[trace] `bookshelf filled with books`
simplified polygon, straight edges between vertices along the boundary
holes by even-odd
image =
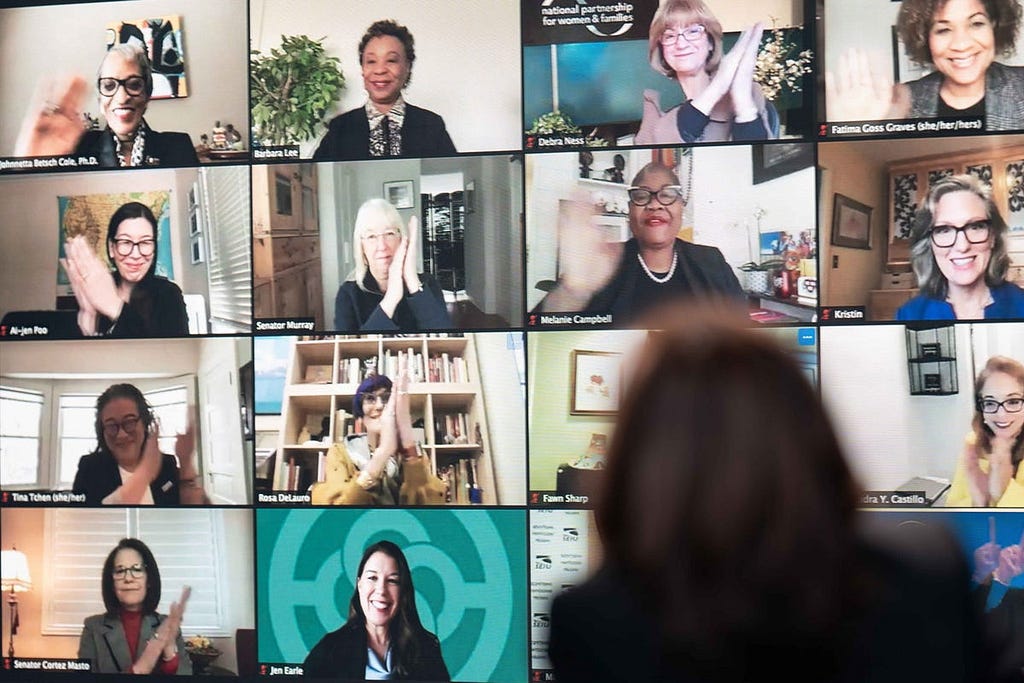
[[[408,361],[411,418],[416,436],[431,464],[431,470],[447,484],[447,501],[451,504],[496,504],[494,473],[474,336],[424,335],[398,337],[341,335],[315,338],[300,338],[294,342],[286,377],[273,485],[274,490],[304,492],[315,482],[321,481],[328,449],[348,436],[364,432],[361,418],[353,416],[353,400],[360,383],[373,371],[392,377],[396,376],[399,356],[404,355]]]

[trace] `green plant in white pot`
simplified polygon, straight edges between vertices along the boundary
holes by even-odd
[[[250,60],[251,104],[254,145],[277,145],[296,144],[315,138],[325,125],[324,116],[328,109],[340,100],[345,79],[340,69],[338,58],[327,55],[322,44],[323,39],[314,40],[304,35],[294,36],[282,36],[281,46],[264,53],[252,50]]]

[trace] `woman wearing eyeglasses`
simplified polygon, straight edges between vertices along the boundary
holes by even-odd
[[[146,166],[198,166],[199,162],[192,141],[186,133],[152,131],[143,119],[153,90],[152,66],[144,50],[135,44],[120,44],[110,48],[100,66],[96,83],[100,110],[108,125],[103,131],[86,131],[83,126],[81,103],[87,86],[81,77],[72,77],[61,83],[44,86],[39,99],[24,121],[15,149],[16,156],[72,155],[96,158],[99,166],[108,168]]]
[[[1020,467],[1024,454],[1024,365],[1009,357],[995,356],[988,360],[975,382],[975,415],[946,500],[947,507],[1024,507],[1024,468]]]
[[[133,505],[154,505],[203,504],[208,501],[199,479],[195,461],[195,430],[191,415],[185,433],[176,435],[175,456],[159,453],[159,432],[153,412],[142,392],[133,385],[125,383],[110,386],[97,398],[95,427],[97,442],[96,450],[80,458],[72,489],[74,493],[85,495],[86,504],[92,506],[104,504]]]
[[[723,32],[721,24],[702,0],[668,0],[660,5],[653,19],[649,35],[649,62],[655,71],[677,82],[682,91],[683,103],[664,112],[660,108],[659,94],[652,90],[644,91],[643,119],[634,141],[638,144],[653,144],[734,140],[764,140],[778,137],[778,116],[754,80],[754,69],[763,28],[760,23],[742,32],[734,47],[726,54],[723,47]]]
[[[192,670],[181,633],[181,622],[191,590],[185,585],[177,602],[171,604],[168,615],[160,615],[156,610],[161,598],[161,577],[156,561],[148,546],[138,539],[124,538],[107,556],[102,570],[101,583],[105,613],[88,617],[85,621],[79,644],[78,658],[89,661],[93,674],[139,674],[190,675]]]
[[[1024,290],[1006,279],[1010,262],[1006,242],[1007,226],[991,198],[991,189],[971,174],[946,177],[934,184],[915,216],[911,234],[911,260],[921,293],[896,310],[897,320],[966,320],[1024,318]]]
[[[416,441],[411,419],[407,358],[405,354],[398,354],[398,373],[394,382],[382,374],[372,374],[359,384],[353,402],[353,417],[362,422],[364,433],[347,436],[328,450],[324,481],[314,484],[311,491],[313,505],[392,505],[445,504],[445,486],[431,471],[429,460],[423,454]]]
[[[429,274],[418,272],[417,259],[419,228],[416,217],[410,218],[407,234],[398,210],[387,201],[377,198],[363,202],[356,216],[353,239],[355,267],[351,276],[339,287],[335,303],[335,330],[350,332],[413,332],[448,329],[452,325],[440,286]]]
[[[109,220],[106,241],[107,255],[114,267],[113,271],[101,260],[85,235],[74,236],[65,243],[62,264],[66,272],[78,306],[78,326],[84,336],[137,337],[166,337],[185,336],[189,334],[187,313],[181,289],[174,283],[155,274],[157,263],[157,220],[149,207],[138,202],[130,202],[118,208]]]
[[[686,200],[674,170],[654,161],[642,168],[629,189],[629,225],[633,237],[624,244],[605,242],[603,234],[591,226],[591,215],[584,206],[575,208],[577,215],[565,217],[559,228],[559,278],[557,286],[541,301],[537,310],[547,312],[583,311],[597,315],[613,314],[612,322],[619,325],[626,324],[657,304],[679,297],[726,299],[735,304],[742,300],[743,293],[735,274],[717,248],[684,241],[678,237]]]

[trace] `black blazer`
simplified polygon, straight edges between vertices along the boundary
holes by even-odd
[[[324,636],[309,653],[303,664],[304,676],[336,680],[364,681],[368,658],[367,650],[368,646],[366,629],[364,625],[349,621],[339,629]],[[445,664],[437,637],[426,630],[421,630],[417,635],[418,656],[415,661],[414,668],[406,679],[420,681],[451,681],[450,675]]]
[[[123,307],[120,316],[111,329],[111,321],[101,315],[98,325],[98,331],[107,336],[116,338],[169,337],[187,336],[189,333],[187,312],[181,289],[174,283],[162,277],[152,276],[142,280],[133,288],[130,299]]]
[[[146,137],[143,166],[198,166],[200,163],[189,135],[185,133],[171,132],[159,132],[151,130],[146,130]],[[84,134],[74,152],[75,156],[95,156],[102,168],[119,168],[113,137],[109,130],[100,131],[90,130]]]
[[[97,451],[81,457],[73,484],[73,493],[86,495],[86,505],[97,506],[102,504],[102,500],[122,484],[116,461],[112,455]],[[179,473],[175,456],[163,454],[160,472],[151,484],[150,489],[155,506],[175,506],[180,504],[179,489]]]
[[[433,112],[407,104],[401,132],[402,150],[398,157],[425,157],[453,155],[457,153],[441,117]],[[369,121],[363,106],[336,116],[330,123],[326,134],[314,154],[313,161],[361,159],[369,159]]]
[[[833,672],[819,671],[799,656],[800,643],[794,642],[791,649],[767,651],[770,656],[759,663],[758,679],[831,683],[862,683],[912,681],[961,683],[980,680],[981,633],[968,591],[968,570],[960,548],[950,536],[933,528],[916,528],[864,539],[863,556],[871,581],[870,601],[841,644],[847,649]],[[549,653],[558,683],[639,681],[694,683],[707,680],[698,668],[725,669],[709,661],[689,666],[684,652],[668,652],[659,645],[662,636],[631,587],[628,574],[605,566],[594,578],[557,596],[552,605]],[[814,581],[814,558],[808,558],[806,575],[792,577],[794,581]],[[719,659],[725,663],[742,652],[723,651]]]

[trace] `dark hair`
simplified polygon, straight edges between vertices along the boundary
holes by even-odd
[[[991,223],[990,237],[993,241],[990,259],[985,272],[985,282],[990,288],[1004,284],[1010,264],[1006,239],[1008,227],[992,198],[991,188],[977,177],[966,174],[945,177],[934,183],[915,214],[911,231],[911,261],[922,295],[945,300],[948,292],[948,283],[938,266],[932,247],[931,232],[934,225],[934,215],[940,199],[947,194],[963,191],[976,195],[984,204],[987,217]]]
[[[111,249],[121,223],[126,220],[134,218],[142,218],[149,222],[152,228],[154,243],[154,250],[149,268],[145,274],[144,279],[154,276],[158,258],[158,235],[157,220],[151,209],[142,203],[136,202],[129,202],[119,207],[111,217],[108,225],[107,236],[108,254],[113,265],[114,259]],[[115,267],[114,277],[116,282],[120,282],[120,274]]]
[[[911,59],[922,65],[933,63],[929,43],[929,38],[935,15],[949,0],[903,0],[897,19],[897,29]],[[1009,55],[1013,53],[1022,15],[1022,10],[1018,0],[981,0],[987,14],[993,26],[995,49],[998,54]]]
[[[393,542],[382,540],[371,545],[366,548],[358,566],[354,591],[349,604],[349,622],[365,626],[366,618],[361,606],[359,596],[358,581],[369,558],[377,552],[381,552],[393,559],[397,563],[399,574],[399,594],[396,611],[389,625],[389,635],[393,656],[393,670],[399,677],[408,677],[418,658],[419,652],[417,635],[425,630],[420,620],[415,602],[415,592],[410,568],[402,550]]]
[[[371,39],[386,36],[391,36],[397,39],[402,43],[409,66],[409,74],[406,80],[406,86],[411,82],[412,68],[415,58],[414,39],[410,31],[403,25],[399,24],[393,20],[387,19],[374,22],[367,30],[360,41],[358,49],[359,62],[362,66],[364,50]]]
[[[146,544],[136,538],[123,538],[111,551],[104,562],[101,579],[102,595],[107,614],[116,616],[122,607],[115,594],[113,574],[115,556],[121,549],[131,549],[137,551],[141,557],[146,571],[146,593],[141,610],[144,615],[155,613],[161,597],[161,579],[159,569],[154,556]]]
[[[152,408],[140,390],[132,384],[126,383],[111,385],[97,398],[95,416],[95,427],[97,438],[97,452],[106,454],[110,453],[106,442],[101,414],[106,405],[114,399],[125,398],[134,401],[137,407],[139,416],[148,438],[149,429],[154,419]]]
[[[595,515],[610,566],[620,571],[651,614],[665,639],[664,651],[685,659],[686,666],[701,669],[707,680],[751,680],[768,658],[796,657],[804,666],[820,667],[820,675],[836,664],[861,595],[856,549],[855,509],[861,497],[819,398],[791,355],[766,336],[743,326],[725,312],[693,306],[657,309],[646,322],[660,330],[649,333],[620,406]],[[808,576],[808,558],[814,558],[812,576]]]
[[[972,425],[976,445],[986,454],[991,453],[992,448],[991,441],[993,433],[984,420],[984,414],[981,409],[980,404],[983,388],[988,379],[995,373],[1003,373],[1016,379],[1024,392],[1024,364],[1014,359],[1003,356],[993,356],[988,360],[976,379],[974,388],[975,406],[975,414]],[[1011,460],[1013,467],[1013,477],[1016,477],[1018,469],[1024,457],[1024,431],[1017,436],[1011,450]]]
[[[392,387],[392,382],[387,376],[379,374],[374,374],[369,376],[361,382],[356,391],[353,401],[353,414],[354,418],[360,418],[364,416],[363,407],[363,399],[365,394],[374,392],[382,388],[390,391]]]

